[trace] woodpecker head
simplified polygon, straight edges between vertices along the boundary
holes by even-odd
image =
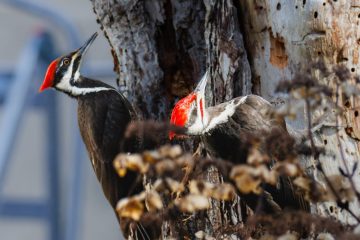
[[[177,102],[172,111],[170,123],[177,126],[186,128],[188,134],[193,134],[195,135],[201,132],[205,127],[207,119],[205,108],[205,89],[209,75],[207,71],[193,92],[188,95]],[[177,135],[173,132],[170,132],[169,135],[170,140],[176,137],[182,137]]]
[[[64,56],[58,58],[51,62],[46,72],[44,80],[42,84],[39,89],[39,93],[51,87],[56,89],[67,93],[71,95],[76,82],[79,78],[80,74],[79,70],[81,65],[82,59],[89,47],[96,38],[98,34],[96,32],[89,38],[83,46],[76,50]]]

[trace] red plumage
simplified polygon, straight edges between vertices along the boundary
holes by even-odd
[[[188,116],[190,111],[191,105],[196,99],[196,93],[192,93],[186,97],[182,98],[175,106],[172,112],[171,117],[170,123],[176,126],[183,127],[184,127],[186,123],[188,120],[189,116]],[[169,138],[172,139],[176,136],[174,132],[170,132],[169,134]]]
[[[40,88],[39,87],[39,92],[41,92],[50,87],[52,87],[54,78],[55,76],[56,68],[57,70],[58,59],[52,61],[49,66],[46,72],[44,80]]]

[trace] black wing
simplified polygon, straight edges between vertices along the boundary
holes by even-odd
[[[247,157],[252,136],[268,134],[271,130],[276,129],[284,134],[288,134],[286,128],[286,124],[284,119],[279,117],[273,113],[273,107],[269,102],[259,96],[254,95],[250,95],[245,98],[241,97],[232,100],[235,105],[237,105],[235,113],[224,123],[211,130],[202,138],[206,146],[212,156],[220,157],[236,164],[246,163]],[[289,178],[285,177],[281,177],[279,181],[279,186],[275,187],[269,186],[265,186],[265,190],[269,191],[275,202],[282,207],[289,207],[295,209],[299,209],[308,210],[308,204],[301,195],[295,193],[293,186]],[[208,109],[210,116],[216,116],[226,109],[227,102]],[[255,196],[247,196],[246,199],[252,202],[254,208],[257,204],[255,200],[260,200]]]
[[[103,191],[106,197],[115,209],[118,200],[129,195],[132,191],[137,191],[138,175],[131,172],[121,179],[113,167],[113,160],[120,151],[126,128],[134,116],[133,115],[133,110],[129,108],[128,104],[124,101],[122,96],[115,91],[103,91],[79,98],[78,118],[80,130],[82,136],[95,172],[98,179],[102,186]],[[136,146],[132,146],[132,150],[136,150]]]

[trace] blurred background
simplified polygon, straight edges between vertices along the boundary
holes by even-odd
[[[122,239],[115,216],[103,195],[92,169],[79,136],[76,118],[76,101],[60,93],[50,90],[38,95],[37,91],[43,79],[47,66],[51,60],[78,47],[95,31],[99,31],[99,36],[89,51],[83,65],[82,73],[93,78],[102,79],[113,85],[116,77],[112,70],[113,65],[109,46],[99,29],[90,1],[56,0],[3,0],[0,4],[0,122],[0,240],[33,240]]]

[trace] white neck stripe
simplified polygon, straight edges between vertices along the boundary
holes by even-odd
[[[237,107],[245,102],[247,98],[247,96],[245,96],[240,99],[238,103],[236,103],[236,105],[234,100],[229,101],[226,106],[224,111],[219,114],[219,115],[215,117],[210,119],[208,118],[207,109],[204,109],[204,115],[205,117],[204,126],[199,115],[197,115],[195,122],[190,126],[187,129],[187,133],[191,135],[196,135],[203,134],[209,131],[218,125],[226,122],[235,112]]]
[[[115,89],[106,87],[99,87],[83,88],[75,86],[70,84],[71,79],[70,78],[66,78],[68,77],[68,73],[66,73],[62,80],[56,85],[56,88],[60,90],[70,94],[73,96],[77,96],[84,95],[90,93],[94,93],[102,91],[116,90]],[[79,74],[75,74],[75,76],[79,76]],[[74,79],[75,83],[78,79]]]
[[[115,89],[106,87],[101,87],[83,88],[75,86],[70,83],[71,81],[72,74],[73,68],[73,63],[74,61],[72,60],[70,65],[68,69],[59,83],[57,83],[55,87],[60,90],[70,94],[70,95],[75,96],[79,96],[91,93],[96,93],[96,92],[113,90],[116,91]],[[73,81],[76,82],[80,79],[80,75],[79,71],[76,71],[74,75]]]
[[[247,96],[245,96],[241,98],[237,104],[234,103],[234,100],[231,100],[227,105],[225,108],[226,109],[217,116],[211,119],[211,120],[209,123],[203,131],[204,134],[216,126],[220,124],[224,123],[235,113],[236,109],[236,107],[245,102],[247,98]]]
[[[74,86],[72,86],[71,89],[68,89],[67,92],[74,96],[78,96],[85,95],[90,93],[94,93],[102,91],[107,91],[114,90],[115,92],[115,89],[104,87],[86,88],[81,88]]]

